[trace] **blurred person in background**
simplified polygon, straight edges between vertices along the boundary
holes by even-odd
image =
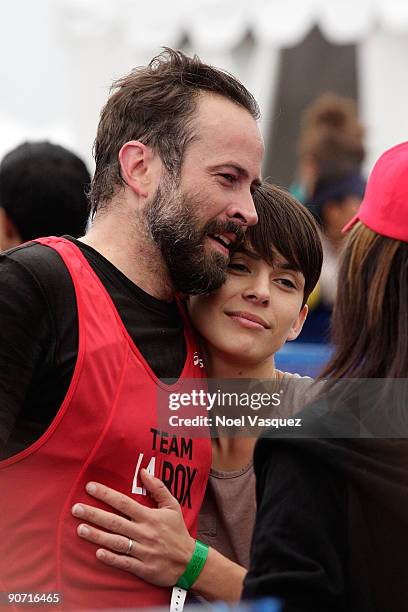
[[[358,210],[364,193],[365,181],[361,173],[361,168],[365,154],[363,139],[364,131],[357,114],[357,108],[353,100],[341,97],[332,93],[326,93],[319,97],[305,112],[302,122],[298,148],[299,156],[298,177],[291,190],[311,211],[321,226],[323,250],[323,265],[320,280],[308,303],[310,309],[309,316],[298,342],[327,342],[332,309],[336,295],[337,276],[339,256],[343,242],[342,228]]]
[[[83,161],[64,147],[44,141],[45,142],[25,142],[6,154],[0,165],[0,250],[6,250],[36,238],[52,235],[59,236],[66,234],[76,237],[82,236],[85,232],[89,208],[86,194],[90,185],[91,177]]]
[[[334,354],[321,375],[327,393],[301,412],[302,430],[296,437],[282,431],[277,435],[271,430],[262,435],[255,448],[254,461],[257,484],[257,518],[252,542],[250,568],[244,584],[244,598],[257,598],[271,595],[285,599],[287,612],[403,612],[407,609],[408,587],[408,346],[408,141],[385,152],[378,160],[368,180],[366,192],[358,213],[345,228],[348,234],[340,264],[337,297],[333,315]]]

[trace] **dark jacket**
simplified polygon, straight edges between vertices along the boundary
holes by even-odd
[[[401,612],[408,610],[408,440],[396,437],[395,419],[387,434],[394,438],[380,438],[384,423],[372,410],[368,420],[360,404],[358,412],[348,407],[339,414],[328,414],[318,403],[299,414],[305,421],[301,439],[295,439],[289,434],[268,431],[256,444],[254,461],[257,483],[257,516],[251,551],[250,568],[244,584],[243,598],[277,596],[286,602],[286,610],[293,612]],[[341,439],[333,438],[339,430],[349,437]]]

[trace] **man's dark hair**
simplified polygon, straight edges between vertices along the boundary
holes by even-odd
[[[217,94],[227,98],[246,109],[255,119],[259,119],[259,108],[254,98],[240,82],[228,73],[203,63],[197,56],[189,57],[180,51],[165,48],[163,52],[152,59],[148,66],[134,69],[131,73],[116,81],[112,87],[113,93],[102,110],[94,146],[96,168],[90,196],[91,208],[93,214],[112,198],[118,186],[123,185],[118,158],[121,147],[128,141],[137,140],[149,146],[160,155],[165,167],[173,176],[177,176],[180,169],[185,148],[194,139],[194,130],[192,121],[196,108],[199,95],[204,92]]]
[[[245,235],[245,244],[271,265],[273,265],[278,253],[286,259],[293,269],[301,272],[305,279],[303,306],[314,288],[320,276],[323,258],[322,247],[317,224],[312,214],[283,188],[265,183],[254,191],[253,197],[258,216],[258,224],[248,228]]]
[[[46,142],[25,142],[7,154],[0,163],[0,205],[13,223],[23,242],[44,236],[68,234],[77,237],[84,234],[89,211],[86,192],[89,188],[91,177],[83,161],[63,147]]]

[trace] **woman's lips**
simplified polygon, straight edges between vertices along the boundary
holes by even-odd
[[[266,321],[260,317],[251,313],[243,311],[226,312],[226,314],[232,319],[244,327],[250,329],[269,329],[270,327]]]

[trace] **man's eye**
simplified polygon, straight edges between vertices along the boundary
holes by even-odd
[[[228,267],[232,270],[234,271],[241,272],[249,272],[249,270],[246,265],[238,263],[231,262]]]
[[[226,180],[227,182],[232,183],[236,182],[237,178],[235,175],[230,174],[226,173],[223,173],[218,176],[220,176]]]

